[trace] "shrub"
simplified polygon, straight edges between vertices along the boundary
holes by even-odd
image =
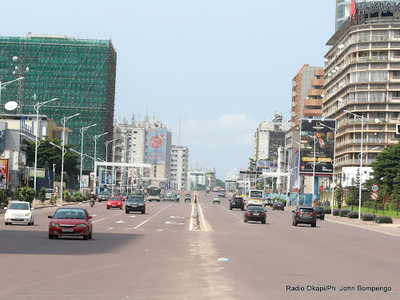
[[[358,212],[353,211],[349,211],[351,212],[348,212],[347,217],[353,219],[359,218],[358,217]]]
[[[331,208],[329,207],[324,207],[323,209],[325,214],[331,214]]]
[[[46,199],[46,188],[44,187],[43,186],[40,190],[39,195],[38,195],[40,200],[43,205]]]
[[[29,187],[23,187],[18,189],[18,199],[21,201],[26,201],[30,203],[32,203],[32,202],[35,197],[36,193],[34,189]]]
[[[339,216],[340,210],[338,209],[334,209],[333,212],[334,217],[335,216]]]
[[[70,202],[71,200],[71,193],[70,195],[69,191],[63,191],[63,200],[67,202]]]
[[[56,203],[57,198],[55,196],[51,196],[50,200],[50,204],[53,205],[57,204]]]
[[[3,204],[5,208],[8,204],[7,197],[6,193],[2,190],[0,188],[0,203],[4,203]],[[6,203],[7,201],[7,205]]]
[[[391,217],[387,216],[378,216],[375,218],[375,222],[378,223],[391,223],[389,224],[393,223],[393,221]]]
[[[339,213],[339,216],[343,217],[347,217],[350,211],[345,209],[341,209]]]
[[[73,195],[73,197],[76,202],[81,202],[83,201],[83,197],[81,193],[79,192],[75,192]]]
[[[374,221],[376,216],[373,214],[363,214],[362,216],[362,220],[365,221]]]

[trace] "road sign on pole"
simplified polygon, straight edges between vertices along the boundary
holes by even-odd
[[[374,184],[371,186],[371,190],[374,192],[378,192],[379,190],[379,185],[378,184]]]
[[[377,192],[372,192],[370,197],[371,197],[372,200],[378,200],[379,196]]]

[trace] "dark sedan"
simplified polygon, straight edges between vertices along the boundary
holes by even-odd
[[[125,213],[128,214],[132,211],[139,211],[143,214],[145,214],[146,208],[145,200],[144,199],[143,195],[128,195],[125,204]]]
[[[275,210],[280,210],[284,211],[284,204],[280,201],[275,201],[273,204],[272,209]]]
[[[316,218],[319,218],[320,220],[324,220],[325,214],[324,209],[325,208],[321,207],[317,206],[319,207],[313,207],[313,209],[316,214]]]
[[[237,197],[233,197],[230,201],[230,210],[232,210],[234,208],[238,208],[242,210],[243,212],[244,208],[244,202],[245,202],[243,198],[241,197],[235,196]]]
[[[316,213],[313,208],[314,207],[306,206],[298,206],[295,211],[291,211],[293,212],[292,220],[292,224],[293,226],[297,226],[297,224],[311,224],[311,227],[316,227]]]
[[[263,224],[266,224],[266,213],[265,209],[261,206],[248,206],[248,207],[244,215],[244,222],[253,221],[259,221]]]

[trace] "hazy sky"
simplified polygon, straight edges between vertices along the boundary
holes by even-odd
[[[274,112],[282,112],[286,122],[289,118],[290,112],[292,79],[303,64],[323,67],[323,57],[328,48],[325,44],[334,32],[335,0],[291,0],[285,1],[253,0],[84,0],[44,1],[21,0],[17,1],[1,1],[0,36],[25,36],[27,32],[42,34],[62,34],[77,38],[100,39],[111,39],[117,52],[116,98],[115,115],[117,119],[124,117],[131,119],[132,114],[141,119],[147,114],[151,117],[155,116],[173,131],[173,143],[188,146],[191,166],[216,168],[218,178],[224,179],[235,169],[248,166],[248,160],[253,154],[253,136],[259,122],[272,120]]]

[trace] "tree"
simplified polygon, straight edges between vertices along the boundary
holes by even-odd
[[[37,167],[42,168],[46,166],[52,166],[54,163],[56,166],[56,172],[55,176],[56,180],[60,181],[61,165],[62,159],[61,150],[57,147],[50,144],[51,142],[57,145],[61,146],[61,141],[57,139],[52,139],[46,138],[45,140],[41,140],[38,148],[38,152]],[[68,181],[71,175],[75,175],[79,174],[79,156],[71,151],[68,150],[74,146],[68,143],[65,147],[66,153],[64,157],[64,172],[67,174],[64,174],[64,180]],[[27,165],[34,167],[35,151],[35,143],[25,141],[26,145]]]
[[[338,186],[336,189],[335,195],[335,199],[337,203],[341,203],[344,195],[344,191],[342,186],[340,182]]]
[[[35,197],[36,192],[35,191],[33,188],[27,187],[23,187],[18,189],[18,199],[21,201],[26,201],[30,203],[32,203],[32,202]]]
[[[44,204],[46,199],[46,188],[44,187],[43,186],[40,190],[39,195],[38,195],[40,200],[42,204]]]
[[[347,204],[353,206],[358,205],[359,197],[359,192],[360,174],[359,170],[358,168],[356,175],[356,179],[352,182],[352,186],[349,189],[347,201],[346,200]]]

